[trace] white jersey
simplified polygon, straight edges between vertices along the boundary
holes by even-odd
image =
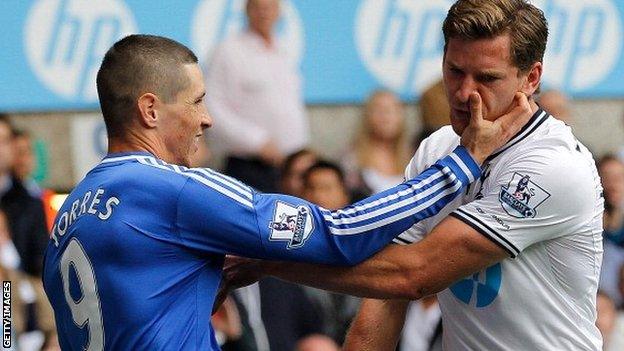
[[[602,350],[602,337],[596,326],[596,296],[602,259],[602,221],[603,205],[602,190],[593,159],[588,150],[574,138],[569,128],[540,109],[526,126],[507,144],[484,162],[481,179],[473,183],[463,197],[458,198],[435,217],[422,221],[395,239],[396,243],[411,243],[419,240],[449,214],[464,222],[507,251],[510,257],[497,264],[458,282],[438,294],[443,320],[443,342],[445,350]],[[410,179],[457,146],[460,140],[449,125],[433,134],[422,143],[406,170],[406,177]]]

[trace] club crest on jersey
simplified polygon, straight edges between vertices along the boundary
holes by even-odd
[[[507,186],[502,186],[499,196],[499,200],[504,210],[511,216],[519,218],[532,218],[536,216],[536,208],[544,202],[550,195],[549,193],[531,180],[529,175],[525,175],[515,172]]]
[[[287,247],[290,249],[298,248],[303,246],[313,230],[313,221],[310,209],[306,206],[300,206],[296,207],[287,203],[277,200],[272,222],[269,223],[270,235],[270,240],[287,241],[289,242]]]

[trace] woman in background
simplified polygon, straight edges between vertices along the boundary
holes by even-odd
[[[405,114],[403,105],[396,95],[386,90],[377,90],[370,95],[365,104],[361,128],[353,143],[353,147],[342,162],[346,173],[346,180],[349,188],[358,195],[363,194],[377,193],[397,184],[403,180],[403,173],[412,153],[405,127]]]

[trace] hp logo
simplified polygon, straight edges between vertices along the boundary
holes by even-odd
[[[578,92],[595,86],[608,76],[618,63],[622,48],[622,25],[620,16],[617,8],[611,0],[588,0],[580,1],[558,0],[540,0],[533,3],[543,10],[549,22],[550,36],[545,59],[545,70],[544,80],[547,84],[565,88],[572,92]]]
[[[450,287],[451,291],[456,298],[468,305],[473,305],[479,308],[485,307],[491,304],[497,297],[501,286],[502,278],[502,272],[501,265],[500,263],[486,269],[485,271],[473,274],[473,276],[459,281]]]
[[[102,58],[108,48],[117,40],[124,36],[136,32],[136,26],[133,16],[122,0],[103,0],[99,1],[79,0],[39,0],[31,8],[26,21],[25,34],[25,46],[29,64],[36,75],[49,89],[68,100],[84,102],[92,102],[97,101],[95,82],[96,73]]]
[[[416,1],[410,0],[366,0],[361,3],[357,16],[355,34],[357,47],[364,64],[380,83],[402,94],[416,95],[440,75],[443,49],[442,23],[453,1],[447,0]],[[571,93],[581,92],[595,87],[609,75],[617,65],[622,52],[622,41],[617,39],[623,36],[621,18],[613,0],[588,0],[580,1],[558,0],[534,0],[534,4],[543,10],[549,22],[550,37],[545,59],[545,74],[543,80],[546,84],[561,87]]]
[[[443,48],[442,23],[452,2],[447,0],[414,1],[410,0],[365,0],[361,5],[356,16],[356,29],[355,36],[357,48],[365,66],[382,84],[400,93],[412,95],[419,92],[433,82],[441,73],[441,61]]]
[[[245,8],[245,0],[203,0],[198,3],[192,23],[191,40],[194,50],[202,63],[209,58],[216,45],[228,36],[239,31],[246,25]],[[290,0],[282,0],[281,5],[281,17],[277,25],[277,34],[280,39],[280,43],[285,49],[294,62],[300,62],[304,46],[304,32],[301,20]]]

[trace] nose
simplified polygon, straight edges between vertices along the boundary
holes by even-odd
[[[213,123],[213,120],[210,114],[206,111],[202,116],[201,122],[201,126],[202,130],[206,129],[211,127]]]
[[[471,93],[477,90],[476,83],[472,77],[467,74],[461,81],[459,87],[455,93],[455,98],[462,103],[468,103],[469,99]]]

